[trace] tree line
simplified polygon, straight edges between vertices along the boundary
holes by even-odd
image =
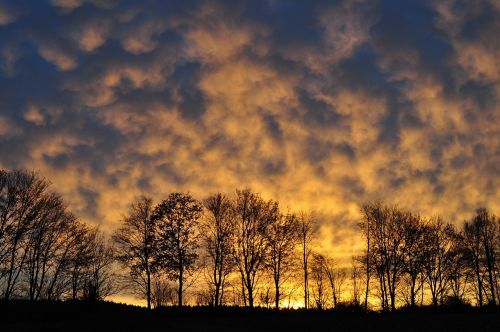
[[[364,302],[366,308],[369,295],[374,291],[379,299],[382,310],[395,310],[399,301],[413,307],[424,302],[424,297],[429,295],[434,306],[442,305],[450,301],[462,303],[473,300],[479,307],[486,304],[497,305],[500,298],[499,278],[500,274],[500,266],[498,262],[500,251],[500,219],[484,208],[478,208],[473,219],[464,222],[460,228],[456,228],[453,224],[445,223],[440,217],[424,218],[409,211],[392,206],[386,206],[380,203],[373,203],[362,206],[363,220],[360,225],[366,241],[366,253],[358,259],[366,275]]]
[[[26,298],[31,300],[50,299],[85,299],[100,300],[118,292],[132,293],[146,301],[148,308],[173,304],[181,306],[185,303],[187,289],[193,289],[190,296],[199,304],[217,306],[229,305],[283,307],[283,303],[297,303],[306,308],[340,308],[347,305],[366,310],[379,307],[387,312],[401,306],[444,305],[451,303],[471,303],[481,306],[486,304],[497,305],[500,298],[498,257],[500,250],[500,219],[483,208],[478,209],[474,217],[459,228],[443,222],[441,218],[425,218],[406,210],[378,202],[362,205],[359,229],[365,240],[365,252],[352,258],[351,267],[340,266],[331,253],[317,248],[319,223],[309,212],[294,213],[281,207],[277,201],[264,199],[261,195],[248,189],[237,190],[231,195],[220,193],[211,194],[199,201],[188,193],[173,192],[156,204],[151,197],[141,196],[134,200],[111,236],[78,220],[67,208],[60,195],[50,190],[48,181],[32,172],[22,170],[4,171],[0,173],[0,290],[4,299]]]
[[[68,210],[60,195],[49,190],[49,182],[35,173],[21,170],[8,171],[0,170],[0,288],[3,299],[26,298],[31,300],[71,298],[103,299],[115,291],[114,276],[109,268],[114,260],[114,253],[104,234],[97,227],[91,227],[80,221]]]

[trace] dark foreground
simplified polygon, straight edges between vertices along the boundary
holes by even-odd
[[[33,303],[21,301],[0,303],[0,331],[220,331],[392,331],[500,331],[500,312],[496,309],[479,310],[461,309],[433,311],[429,309],[412,312],[399,312],[390,314],[337,312],[327,311],[277,311],[261,309],[249,310],[241,308],[226,308],[219,310],[205,307],[183,308],[166,308],[149,312],[143,308],[112,303],[56,302],[39,302]]]

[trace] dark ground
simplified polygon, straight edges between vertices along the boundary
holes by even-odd
[[[434,311],[430,309],[421,309],[417,312],[398,312],[390,314],[371,313],[367,314],[359,313],[324,311],[308,311],[296,310],[279,312],[263,309],[248,310],[243,308],[225,308],[221,310],[205,307],[181,308],[165,308],[149,312],[143,308],[112,303],[58,302],[37,302],[13,301],[0,303],[0,331],[178,331],[349,331],[500,331],[500,313],[499,309],[474,310],[465,308]]]

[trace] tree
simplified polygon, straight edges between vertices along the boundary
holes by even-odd
[[[0,171],[0,178],[0,280],[4,286],[3,296],[6,301],[11,297],[16,288],[27,257],[28,252],[27,247],[29,239],[29,233],[35,220],[39,218],[45,206],[47,191],[49,184],[45,179],[39,177],[35,172],[31,172],[20,170],[12,171]]]
[[[148,310],[151,308],[151,279],[154,272],[153,265],[153,261],[155,253],[155,243],[156,227],[151,217],[153,209],[153,202],[151,198],[145,196],[141,196],[130,204],[128,215],[124,216],[122,220],[122,227],[115,231],[113,238],[116,245],[116,256],[119,262],[125,267],[129,269],[129,279],[133,285],[138,286],[140,293],[146,297]]]
[[[499,235],[499,225],[495,219],[495,216],[491,215],[486,208],[480,208],[476,210],[475,222],[480,225],[479,227],[482,244],[484,261],[489,289],[489,300],[493,305],[497,305],[497,283],[495,270],[496,270],[498,250],[495,244]]]
[[[204,247],[208,258],[210,271],[208,279],[210,284],[213,288],[213,305],[218,306],[223,304],[224,289],[227,277],[233,269],[234,265],[234,261],[232,256],[234,236],[234,211],[231,200],[225,195],[218,193],[208,197],[203,203],[207,213],[201,228]]]
[[[27,236],[25,264],[23,268],[23,275],[27,282],[28,297],[30,300],[47,299],[53,299],[59,297],[64,288],[60,280],[64,278],[64,272],[69,265],[68,258],[73,247],[77,245],[73,238],[74,230],[80,226],[75,216],[67,211],[61,197],[55,193],[51,193],[46,195],[43,201],[43,205],[38,215],[33,221]]]
[[[118,291],[116,280],[116,276],[113,272],[113,268],[112,266],[115,260],[114,253],[114,249],[111,244],[107,241],[103,233],[98,228],[94,228],[89,232],[90,258],[84,274],[83,289],[83,298],[86,300],[90,300],[94,301],[98,300],[102,300]]]
[[[266,233],[271,222],[277,216],[278,210],[278,204],[272,200],[268,201],[263,200],[259,194],[252,193],[249,189],[236,191],[236,197],[234,205],[235,209],[235,241],[233,255],[241,277],[242,287],[242,295],[245,305],[252,307],[254,306],[256,279],[257,274],[261,269],[267,253],[268,248],[268,244],[266,240]]]
[[[304,305],[305,309],[309,308],[310,301],[309,286],[309,258],[312,252],[311,246],[313,239],[314,235],[317,231],[317,226],[313,217],[301,211],[298,218],[299,228],[299,232],[302,255],[302,263],[304,279]]]
[[[325,273],[329,283],[332,296],[332,306],[334,309],[341,300],[342,287],[346,277],[345,271],[341,270],[337,268],[334,260],[323,255],[322,254],[322,259]]]
[[[269,249],[269,254],[268,267],[271,268],[275,290],[275,308],[279,310],[280,296],[281,294],[280,289],[282,283],[286,281],[289,273],[294,263],[292,259],[299,240],[299,224],[295,215],[291,214],[279,214],[277,217],[269,219],[271,221],[265,234]]]
[[[449,264],[448,259],[451,248],[451,242],[446,233],[445,229],[452,226],[446,226],[440,218],[436,218],[425,225],[424,245],[421,250],[424,252],[424,264],[423,264],[425,276],[431,292],[433,306],[436,306],[443,303],[444,298],[448,281],[446,272],[448,269]]]
[[[404,244],[405,226],[408,220],[412,215],[407,211],[401,210],[396,207],[385,206],[379,203],[367,204],[363,210],[365,214],[364,221],[369,225],[362,228],[370,231],[364,234],[370,237],[369,243],[370,248],[367,252],[368,258],[363,258],[365,272],[368,268],[377,275],[379,283],[381,303],[383,310],[395,310],[396,304],[396,293],[398,284],[403,274],[404,268]]]
[[[178,305],[183,306],[183,287],[188,275],[193,272],[198,255],[197,251],[198,247],[198,239],[197,228],[199,219],[202,215],[203,207],[201,203],[194,199],[191,195],[182,193],[173,193],[155,207],[152,216],[153,222],[157,224],[158,229],[157,246],[158,251],[156,253],[155,264],[166,272],[169,278],[178,282]]]
[[[467,264],[475,277],[476,298],[480,307],[485,303],[484,296],[493,304],[497,304],[498,292],[497,280],[498,272],[497,260],[500,232],[498,221],[484,208],[476,209],[476,214],[472,220],[464,223],[462,234],[462,242],[465,254]]]
[[[313,293],[313,297],[315,302],[316,308],[321,310],[325,308],[327,303],[326,287],[325,264],[325,258],[320,254],[314,254],[312,257],[313,260],[311,269],[313,282],[314,282]]]
[[[404,265],[403,272],[406,277],[407,283],[409,287],[409,305],[413,308],[416,304],[416,295],[423,285],[420,277],[424,270],[424,255],[425,235],[426,237],[425,229],[422,223],[420,216],[411,214],[404,220],[403,235],[404,240],[403,253],[403,261]]]
[[[464,222],[462,234],[463,245],[466,257],[467,264],[473,272],[475,278],[476,298],[477,302],[480,307],[483,306],[483,287],[482,264],[482,254],[481,225],[478,219],[475,219],[470,222]]]

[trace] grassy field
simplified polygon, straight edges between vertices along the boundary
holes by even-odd
[[[330,311],[307,311],[298,310],[277,312],[272,310],[263,309],[225,308],[218,310],[206,307],[176,308],[163,308],[158,310],[148,311],[144,308],[106,302],[100,303],[68,302],[36,302],[14,301],[0,304],[1,315],[0,331],[217,331],[221,332],[228,331],[426,331],[500,331],[500,313],[498,309],[480,310],[439,310],[421,309],[415,312],[403,311],[389,314],[371,313],[366,314]]]

